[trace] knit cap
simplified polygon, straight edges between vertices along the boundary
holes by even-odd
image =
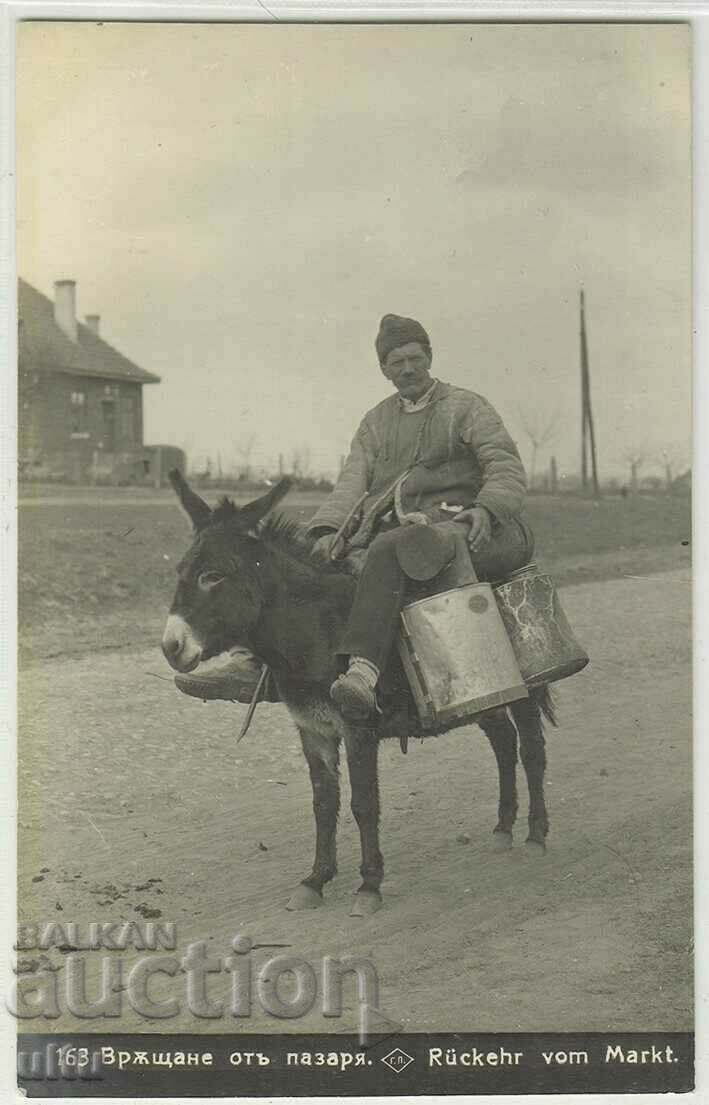
[[[375,346],[380,365],[384,364],[389,353],[394,349],[412,342],[419,342],[430,355],[431,347],[430,340],[425,329],[417,320],[392,314],[387,314],[382,318],[375,342]]]

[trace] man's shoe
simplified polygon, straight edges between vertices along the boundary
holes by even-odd
[[[174,677],[175,684],[182,693],[204,700],[224,700],[251,703],[263,666],[260,660],[247,650],[236,647],[200,664],[191,674],[179,674]]]
[[[363,722],[371,718],[377,710],[376,694],[375,689],[367,678],[355,669],[351,668],[346,674],[340,675],[330,688],[330,697],[346,719]]]

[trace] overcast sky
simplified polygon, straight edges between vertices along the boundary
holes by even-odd
[[[100,313],[103,337],[163,381],[145,389],[146,441],[185,446],[195,464],[220,453],[224,467],[241,462],[239,449],[253,439],[252,461],[268,464],[307,446],[314,471],[334,471],[363,413],[388,393],[372,347],[382,313],[415,315],[428,328],[434,349],[434,375],[484,394],[497,407],[529,460],[521,417],[542,423],[557,411],[561,425],[553,447],[563,471],[579,470],[578,290],[586,288],[594,410],[602,475],[623,471],[623,453],[636,446],[648,454],[647,474],[664,447],[688,461],[691,387],[689,31],[682,25],[292,26],[287,25],[21,24],[18,29],[18,272],[49,296],[55,279],[76,278],[79,313]]]

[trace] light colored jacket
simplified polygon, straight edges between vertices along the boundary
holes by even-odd
[[[439,521],[441,504],[486,507],[496,521],[501,523],[520,514],[526,490],[526,476],[517,448],[492,405],[479,394],[438,381],[424,415],[415,454],[402,457],[397,451],[397,420],[415,417],[402,411],[398,395],[390,396],[366,414],[355,435],[347,461],[333,491],[309,523],[309,531],[321,527],[338,530],[356,503],[364,496],[364,500],[349,529],[350,547],[366,547],[374,537],[378,521],[394,504],[394,485],[406,474],[401,487],[401,504],[405,512],[420,511]]]

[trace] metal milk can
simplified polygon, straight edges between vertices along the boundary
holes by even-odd
[[[528,693],[490,585],[478,582],[454,588],[406,605],[402,612],[397,645],[423,726],[430,729],[455,719],[471,718],[485,710],[527,697]]]
[[[583,669],[589,663],[589,657],[576,639],[565,615],[551,577],[539,571],[537,564],[531,563],[509,575],[504,582],[494,585],[494,593],[500,613],[516,656],[525,683],[532,687],[565,678]]]

